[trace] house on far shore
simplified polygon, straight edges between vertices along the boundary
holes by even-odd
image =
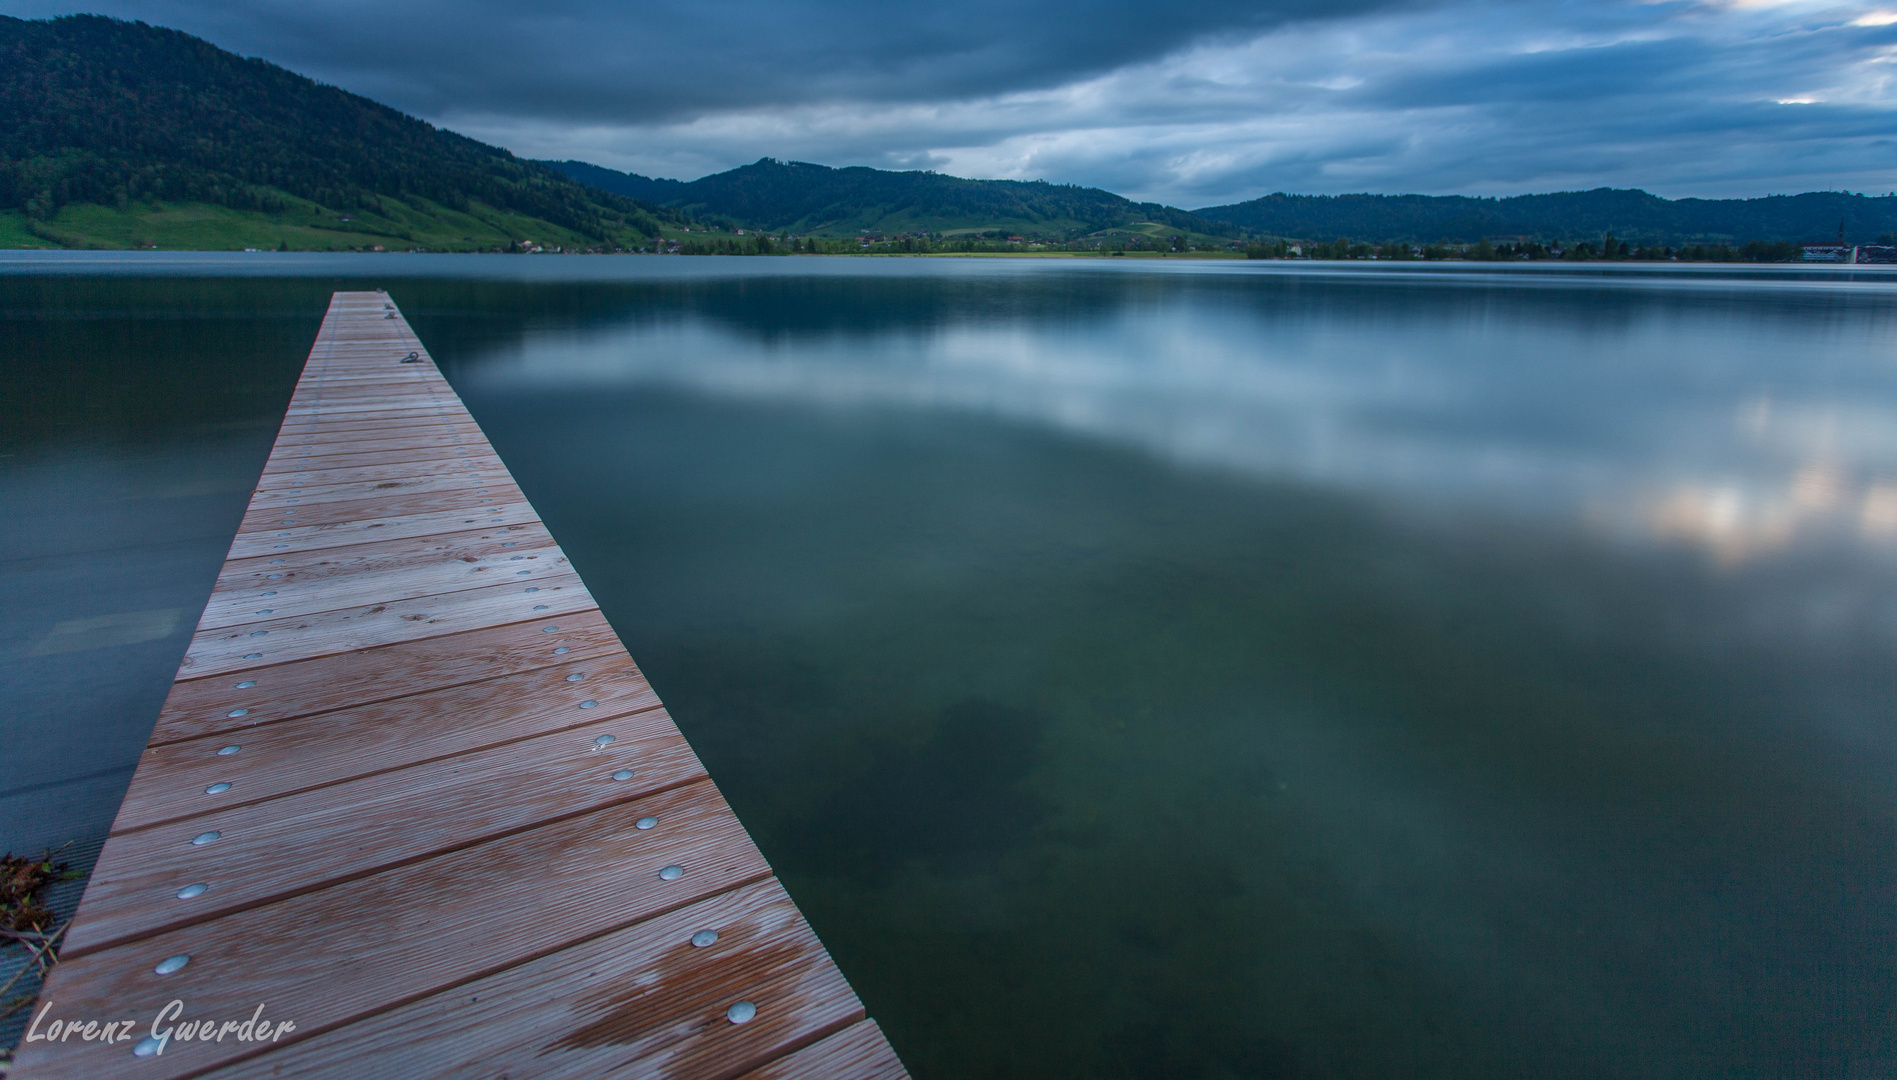
[[[1897,245],[1861,245],[1857,249],[1856,263],[1883,264],[1897,263]]]
[[[1810,263],[1856,263],[1858,259],[1858,249],[1854,246],[1837,243],[1802,244],[1802,261]]]

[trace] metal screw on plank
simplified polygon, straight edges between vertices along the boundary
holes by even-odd
[[[605,734],[596,738],[593,745],[595,749],[602,749],[616,741],[616,736],[609,734]]]
[[[535,605],[533,610],[548,610],[550,606],[546,605]]]
[[[658,819],[651,817],[640,818],[635,824],[635,827],[640,830],[648,830],[656,826]]]
[[[598,702],[594,700],[588,700],[580,703],[577,707],[581,709],[590,709],[598,706]]]
[[[734,1024],[743,1024],[754,1018],[757,1012],[756,1006],[751,1001],[739,1001],[731,1006],[727,1011],[727,1019]]]
[[[154,969],[155,974],[168,975],[184,968],[190,960],[189,954],[179,954],[167,958],[160,962]]]
[[[227,712],[227,717],[234,718],[243,716],[248,714],[249,710],[246,708],[239,708]]]
[[[205,883],[193,883],[179,890],[176,894],[177,899],[191,899],[204,894],[210,887]]]
[[[584,677],[583,674],[573,674],[566,677],[565,681],[572,682],[582,681]],[[610,741],[611,737],[603,737]]]
[[[690,940],[692,945],[696,947],[706,947],[715,943],[719,936],[715,930],[706,929],[694,933]]]
[[[674,865],[664,867],[660,870],[658,875],[661,880],[670,881],[675,880],[682,876],[684,872],[681,866]]]
[[[543,628],[543,632],[550,633],[557,632],[560,628],[557,626],[549,626]]]
[[[563,646],[557,648],[552,652],[556,655],[562,655],[567,653],[571,650],[567,647]]]
[[[230,756],[239,753],[242,745],[232,744],[223,747],[216,751],[218,756]]]
[[[253,687],[256,685],[255,681],[247,680],[236,684],[236,688],[241,689],[245,689]]]
[[[243,659],[250,660],[262,658],[262,653],[249,653],[248,654],[244,654]]]
[[[227,782],[219,782],[210,785],[205,788],[205,794],[220,794],[230,789],[231,784]]]
[[[195,846],[203,846],[214,842],[221,837],[221,831],[207,831],[196,836],[191,840],[191,844]]]
[[[623,769],[615,771],[612,776],[613,781],[626,781],[634,778],[635,772],[630,769]]]
[[[261,609],[257,611],[257,614],[262,615],[268,615],[273,613],[273,609]]]

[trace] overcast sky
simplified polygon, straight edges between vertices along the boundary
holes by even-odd
[[[765,157],[1085,184],[1193,209],[1278,191],[1511,194],[1612,185],[1676,196],[1730,197],[1829,189],[1884,193],[1897,185],[1897,0],[1654,2],[1622,0],[1210,0],[1182,5],[1106,0],[990,0],[910,5],[880,0],[102,0],[0,0],[0,12],[29,18],[89,10],[178,28],[379,100],[527,157],[574,158],[649,175],[688,179]]]

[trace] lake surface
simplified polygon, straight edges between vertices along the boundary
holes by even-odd
[[[832,259],[137,256],[0,256],[0,353],[5,379],[0,639],[0,847],[97,838],[115,810],[333,288],[387,287],[467,402],[802,908],[917,1077],[1879,1077],[1897,1070],[1897,275],[1864,270]]]

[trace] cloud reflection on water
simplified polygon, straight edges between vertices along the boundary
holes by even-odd
[[[1615,302],[1601,296],[1602,282],[1574,278],[1500,282],[1501,291],[1433,282],[1417,291],[1385,273],[1347,311],[1284,292],[1287,283],[1199,282],[1151,295],[1130,287],[1115,305],[1084,312],[982,299],[914,321],[871,316],[860,326],[808,326],[787,334],[773,305],[660,308],[623,320],[527,333],[516,350],[486,358],[477,377],[523,386],[668,387],[714,396],[820,405],[963,410],[1121,444],[1178,464],[1393,496],[1412,505],[1565,516],[1622,536],[1689,543],[1728,567],[1811,540],[1897,551],[1897,385],[1875,346],[1896,326],[1890,289],[1812,297],[1811,282],[1685,282],[1684,292]]]

